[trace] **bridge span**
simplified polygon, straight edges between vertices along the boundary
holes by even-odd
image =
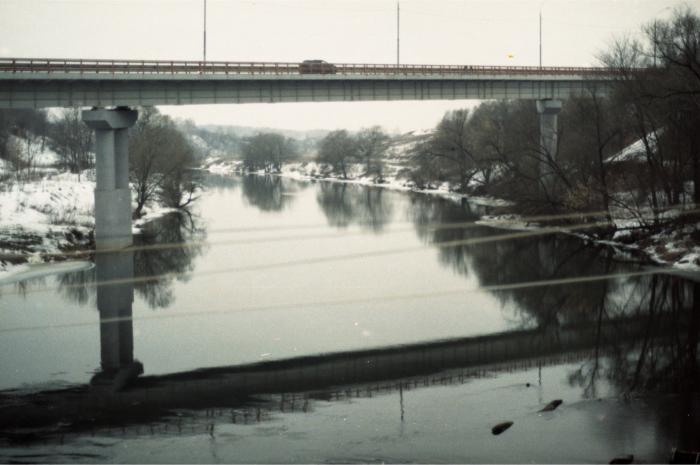
[[[316,72],[310,72],[296,63],[251,63],[227,62],[24,59],[0,59],[0,107],[17,108],[32,108],[74,106],[106,107],[110,106],[306,102],[483,99],[563,99],[592,92],[604,95],[614,72],[607,68],[444,65],[330,64]]]

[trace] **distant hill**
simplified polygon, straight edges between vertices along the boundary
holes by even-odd
[[[262,127],[256,127],[232,125],[202,125],[197,127],[200,127],[209,131],[236,135],[240,138],[254,135],[261,132],[272,132],[284,135],[284,136],[300,140],[309,138],[314,139],[319,139],[324,137],[331,131],[323,129],[303,130],[296,130],[280,128]]]

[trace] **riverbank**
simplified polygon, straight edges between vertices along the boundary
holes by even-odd
[[[0,190],[0,280],[5,279],[11,274],[27,271],[29,265],[61,260],[60,253],[70,251],[94,248],[94,191],[95,187],[94,170],[87,170],[77,174],[48,169],[33,179],[20,181],[6,180]],[[140,219],[133,221],[132,230],[133,234],[141,234],[143,225],[173,210],[155,205],[149,205]]]
[[[380,181],[374,177],[362,175],[363,170],[361,165],[355,164],[349,166],[347,179],[332,173],[326,173],[318,163],[311,161],[307,162],[296,162],[283,165],[280,173],[268,173],[262,170],[249,174],[269,175],[278,176],[303,181],[320,181],[351,184],[413,192],[438,196],[460,202],[464,199],[474,204],[492,207],[508,207],[513,206],[512,202],[494,197],[469,195],[456,192],[448,182],[433,185],[429,188],[423,189],[416,187],[415,183],[401,175],[401,165],[388,162],[386,170]],[[205,169],[212,174],[229,175],[245,173],[242,162],[238,161],[229,161],[225,162],[210,159],[205,165]]]
[[[315,161],[286,163],[279,173],[266,173],[262,171],[252,174],[273,175],[303,181],[319,181],[352,184],[398,190],[438,196],[458,202],[466,201],[472,204],[495,208],[495,214],[482,215],[479,223],[493,228],[515,230],[534,230],[549,226],[541,221],[533,221],[524,216],[513,211],[514,204],[507,200],[490,197],[476,196],[455,192],[452,185],[446,182],[427,189],[420,189],[411,181],[402,175],[402,165],[396,161],[387,163],[385,173],[381,180],[363,175],[362,165],[353,164],[348,168],[348,179],[327,172]],[[623,212],[613,212],[613,222],[617,229],[612,238],[601,237],[596,233],[588,234],[581,231],[568,231],[562,226],[562,232],[572,234],[583,240],[599,246],[610,247],[619,260],[639,262],[670,267],[685,271],[700,271],[700,244],[695,237],[700,224],[687,224],[679,228],[669,228],[650,235],[643,236],[636,232],[641,224],[639,219],[625,216]],[[228,175],[244,173],[242,161],[230,161],[224,162],[211,158],[206,165],[206,170],[215,174]],[[664,218],[673,218],[685,214],[679,210],[670,210],[663,213]]]

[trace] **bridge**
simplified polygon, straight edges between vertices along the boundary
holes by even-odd
[[[17,108],[32,108],[74,106],[106,107],[114,106],[304,102],[423,100],[468,99],[564,99],[594,91],[604,96],[613,73],[607,68],[432,65],[336,64],[316,70],[301,68],[299,63],[256,63],[222,62],[21,59],[0,59],[0,107]]]
[[[545,155],[553,158],[557,151],[557,116],[561,108],[561,100],[575,96],[605,95],[616,73],[609,68],[442,65],[324,64],[316,69],[296,63],[226,62],[202,61],[43,59],[27,58],[0,58],[0,108],[93,107],[83,112],[83,121],[96,132],[96,160],[97,182],[95,194],[96,228],[95,237],[98,250],[125,247],[132,244],[130,198],[128,179],[128,128],[136,122],[137,114],[128,107],[139,105],[171,105],[249,103],[416,100],[473,99],[534,99],[540,116],[540,144]],[[546,175],[544,161],[540,170]]]

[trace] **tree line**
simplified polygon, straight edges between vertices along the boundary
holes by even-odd
[[[663,210],[673,206],[700,208],[700,40],[700,18],[688,6],[675,10],[670,19],[655,21],[643,27],[640,40],[618,39],[599,58],[602,64],[612,69],[614,77],[605,89],[594,83],[586,86],[585,94],[564,101],[559,117],[556,153],[550,153],[540,142],[539,118],[533,101],[487,101],[473,109],[448,111],[429,136],[423,138],[409,151],[407,165],[402,174],[418,188],[433,187],[447,181],[456,191],[468,194],[491,195],[514,201],[523,213],[600,211],[609,218],[621,212],[635,217],[650,231],[663,226]],[[350,163],[362,163],[366,173],[381,177],[382,158],[386,156],[388,139],[377,127],[354,135],[342,130],[332,132],[318,144],[318,159],[339,176],[347,177]]]
[[[369,176],[380,183],[383,178],[384,168],[384,159],[390,146],[391,138],[378,126],[365,128],[353,134],[345,130],[334,130],[314,144],[316,151],[315,160],[322,165],[324,174],[336,174],[345,179],[349,178],[351,165],[362,165],[362,176]],[[277,173],[281,171],[283,164],[299,160],[301,156],[301,151],[313,148],[309,140],[300,141],[272,132],[262,132],[251,136],[243,138],[240,143],[243,166],[246,171],[263,171],[269,173]]]
[[[83,170],[92,167],[94,162],[92,153],[93,139],[92,131],[82,122],[79,109],[62,109],[51,116],[46,110],[16,109],[0,109],[0,159],[6,160],[15,174],[29,176],[36,168],[38,155],[49,148],[57,154],[59,168],[78,174]]]
[[[632,212],[651,226],[660,224],[660,210],[671,205],[700,204],[700,90],[700,18],[687,7],[675,11],[671,19],[655,21],[643,28],[643,38],[639,40],[619,39],[599,59],[616,73],[605,98],[594,84],[589,85],[584,95],[566,100],[559,116],[557,153],[549,153],[540,145],[538,117],[534,102],[520,101],[486,102],[472,110],[448,111],[431,136],[412,150],[411,176],[418,185],[434,181],[450,181],[460,192],[490,194],[509,199],[532,211],[603,211],[609,216],[612,209]],[[644,210],[653,212],[652,217],[639,214]]]

